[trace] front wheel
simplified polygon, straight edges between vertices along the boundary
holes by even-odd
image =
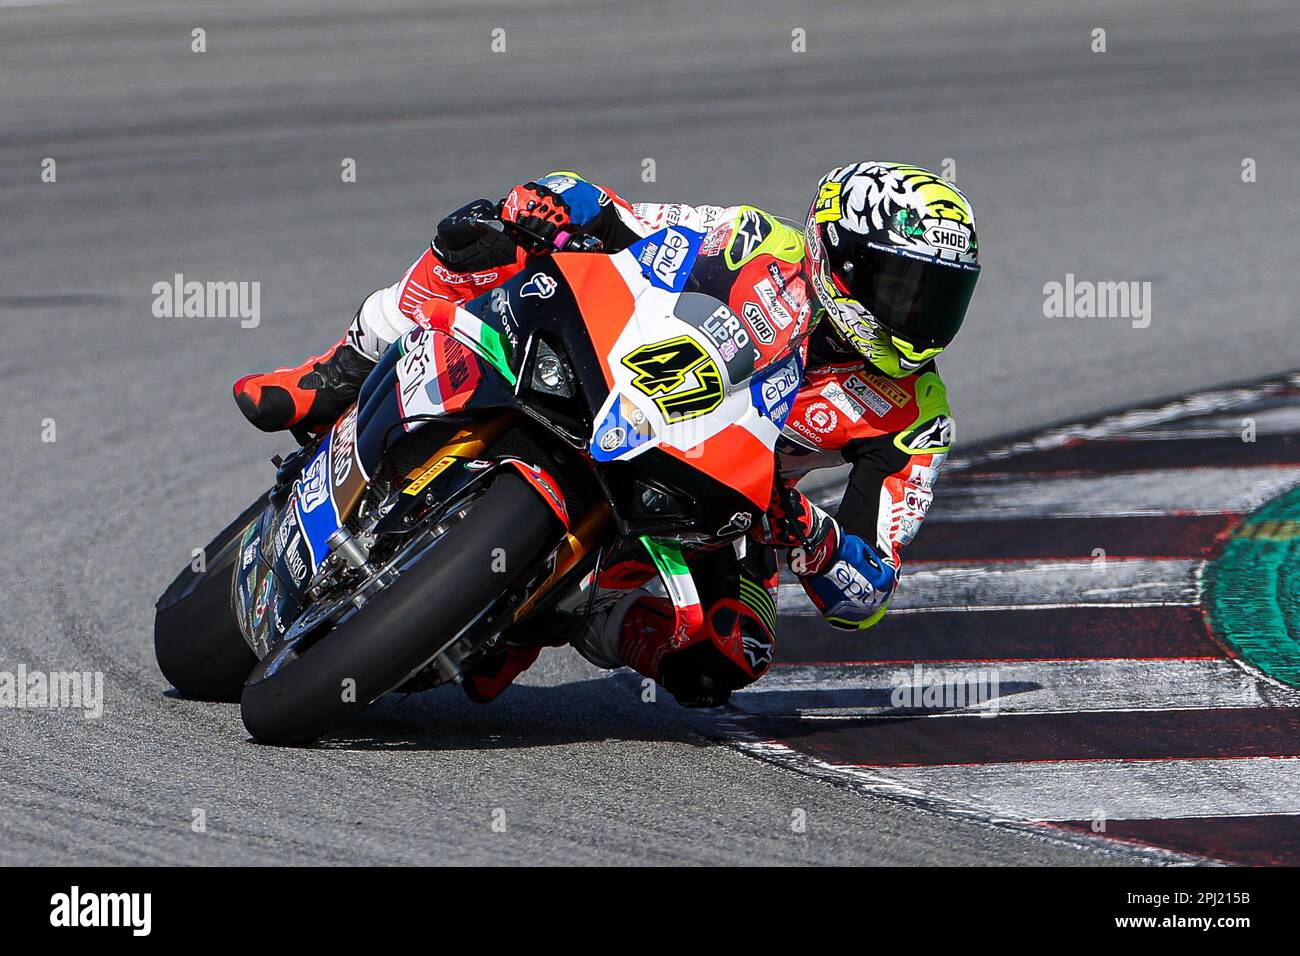
[[[503,471],[438,542],[434,549],[321,639],[299,651],[293,646],[274,648],[253,670],[241,698],[241,715],[248,732],[259,742],[289,746],[308,743],[404,682],[543,558],[558,539],[554,513],[519,475]]]

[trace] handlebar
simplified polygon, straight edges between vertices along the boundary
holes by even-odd
[[[435,248],[449,266],[455,267],[457,261],[471,259],[476,252],[499,243],[504,239],[534,255],[544,255],[556,251],[603,252],[603,243],[598,237],[572,233],[562,233],[549,239],[530,232],[514,223],[503,221],[500,216],[500,203],[480,197],[445,217],[438,225]]]
[[[562,240],[557,244],[552,240],[525,229],[515,223],[501,220],[499,215],[494,215],[493,220],[516,244],[534,254],[548,254],[555,251],[576,252],[599,252],[603,250],[603,242],[598,237],[568,232],[562,232],[556,237]]]

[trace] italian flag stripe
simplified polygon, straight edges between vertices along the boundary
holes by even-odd
[[[457,310],[453,323],[453,330],[459,333],[463,342],[468,345],[481,357],[487,361],[504,377],[513,385],[516,381],[516,376],[510,367],[504,340],[502,335],[473,315],[462,310]]]
[[[672,543],[658,541],[648,536],[641,536],[640,540],[650,555],[662,579],[669,596],[675,606],[686,615],[697,618],[702,617],[702,609],[698,592],[680,547]]]

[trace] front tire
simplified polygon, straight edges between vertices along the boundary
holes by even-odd
[[[249,506],[207,545],[203,553],[211,556],[207,568],[199,573],[189,566],[176,577],[157,602],[155,622],[155,655],[163,677],[183,696],[200,700],[238,702],[246,679],[258,660],[240,632],[231,604],[232,578],[242,532],[265,510],[265,496]]]
[[[307,744],[399,685],[546,555],[557,539],[556,517],[538,495],[518,474],[503,471],[464,517],[451,527],[435,548],[351,617],[299,655],[285,659],[273,649],[253,670],[241,698],[241,715],[248,732],[261,743],[291,746]],[[504,573],[494,572],[504,556]]]

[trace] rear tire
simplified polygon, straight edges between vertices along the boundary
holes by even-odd
[[[203,700],[237,703],[248,675],[258,660],[242,636],[231,605],[232,578],[241,535],[250,522],[259,516],[267,504],[264,497],[255,502],[211,541],[203,552],[211,558],[205,572],[196,572],[190,566],[180,573],[158,600],[155,621],[155,655],[163,676],[182,696]]]
[[[259,742],[287,746],[307,744],[396,687],[429,660],[449,640],[546,555],[559,536],[553,512],[521,477],[508,470],[497,477],[469,513],[448,530],[438,546],[355,614],[301,654],[281,662],[269,676],[267,670],[279,656],[274,651],[257,664],[243,691],[240,710],[247,731]],[[493,573],[494,560],[498,562],[503,551],[506,573]]]

